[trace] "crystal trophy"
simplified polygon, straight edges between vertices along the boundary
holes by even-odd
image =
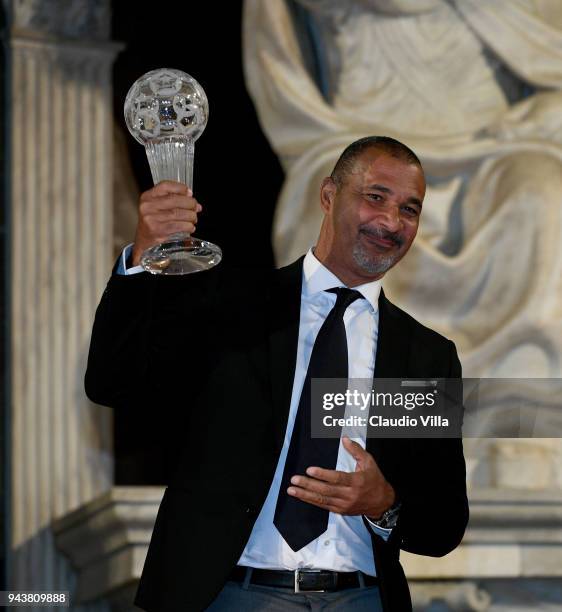
[[[126,97],[124,111],[126,124],[133,137],[145,147],[154,183],[166,180],[179,181],[193,189],[194,144],[205,128],[208,118],[208,102],[204,90],[194,78],[180,70],[163,68],[144,73],[131,87]],[[147,249],[142,255],[141,264],[144,269],[152,274],[178,275],[206,270],[218,264],[222,258],[221,248],[209,242],[196,238],[187,233],[175,233],[164,242]]]

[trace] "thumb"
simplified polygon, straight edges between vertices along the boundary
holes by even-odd
[[[362,463],[368,454],[366,450],[359,444],[348,437],[345,436],[341,439],[344,447],[358,463]]]

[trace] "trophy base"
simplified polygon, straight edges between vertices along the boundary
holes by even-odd
[[[163,243],[147,249],[142,255],[141,264],[145,271],[153,274],[168,275],[182,275],[207,270],[218,264],[222,258],[222,251],[217,245],[191,236],[187,234],[176,234]]]

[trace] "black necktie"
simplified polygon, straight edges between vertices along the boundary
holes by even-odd
[[[300,399],[283,474],[273,522],[289,546],[296,552],[321,535],[327,528],[329,515],[328,511],[290,496],[287,492],[291,477],[295,475],[305,475],[306,468],[316,466],[335,470],[339,445],[339,438],[311,438],[311,378],[332,378],[345,379],[345,387],[342,392],[347,389],[348,367],[347,340],[343,316],[348,306],[355,300],[363,297],[359,292],[344,288],[329,289],[329,291],[337,294],[336,304],[329,313],[319,331],[314,344]]]

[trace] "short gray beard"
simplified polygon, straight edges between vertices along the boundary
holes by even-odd
[[[392,255],[382,256],[380,255],[374,256],[366,252],[362,244],[359,241],[355,243],[352,254],[355,262],[362,270],[370,275],[380,275],[385,273],[396,263],[399,258],[400,254],[398,253]]]

